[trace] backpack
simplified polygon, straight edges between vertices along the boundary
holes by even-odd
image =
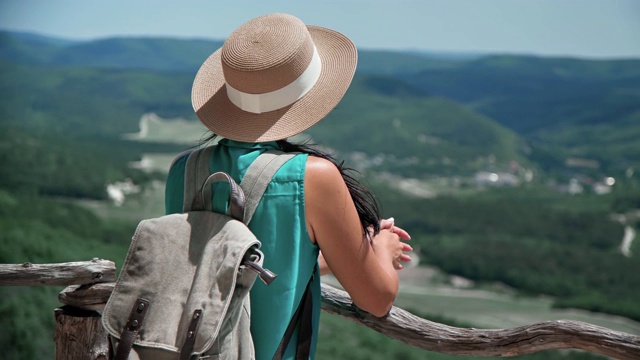
[[[188,157],[185,172],[184,212],[141,221],[133,237],[122,269],[103,313],[102,322],[109,336],[115,359],[181,359],[255,359],[255,353],[250,331],[250,305],[249,292],[258,276],[268,286],[277,276],[263,267],[263,253],[259,250],[261,243],[247,226],[264,192],[277,170],[294,155],[271,151],[261,154],[249,168],[240,186],[225,172],[209,173],[209,162],[214,147],[207,147],[191,153]],[[311,297],[308,288],[273,359],[281,359],[295,328],[299,328],[298,357],[309,358]],[[211,211],[211,184],[217,182],[228,183],[231,190],[227,214],[219,214]]]

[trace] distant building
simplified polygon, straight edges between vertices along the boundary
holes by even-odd
[[[109,198],[113,201],[116,206],[122,206],[125,201],[126,195],[134,194],[140,192],[141,188],[137,185],[135,185],[131,179],[128,178],[124,181],[119,181],[112,184],[108,184],[106,188],[107,193]]]
[[[597,183],[593,185],[593,190],[596,194],[601,195],[607,194],[611,192],[612,190],[612,186],[602,183]]]
[[[578,158],[570,157],[565,160],[565,165],[568,167],[589,168],[593,169],[597,169],[600,167],[600,163],[598,161],[589,159],[582,158]]]
[[[477,172],[474,176],[474,183],[478,186],[495,186],[499,187],[506,186],[517,186],[521,183],[517,176],[509,173],[480,172]]]
[[[583,187],[577,179],[573,178],[568,182],[570,183],[566,184],[562,184],[557,186],[557,190],[563,193],[565,193],[571,195],[575,195],[580,194],[584,192],[584,188]]]

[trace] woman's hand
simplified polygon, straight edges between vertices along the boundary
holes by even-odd
[[[405,240],[410,240],[411,238],[409,234],[403,229],[396,226],[395,225],[394,217],[393,219],[392,217],[388,219],[382,219],[380,222],[380,230],[388,230],[393,233],[398,235],[400,239]],[[402,246],[401,252],[398,256],[394,258],[393,264],[395,269],[398,270],[404,269],[403,268],[402,262],[411,262],[411,257],[405,252],[412,252],[413,248],[409,245],[405,243],[401,242],[400,243]],[[371,244],[374,245],[374,250],[375,252],[375,244]]]
[[[410,240],[411,238],[409,234],[403,229],[395,226],[393,217],[388,219],[384,219],[380,221],[380,226],[381,230],[387,230],[399,236],[400,239],[405,240]],[[402,262],[411,262],[411,257],[405,252],[412,252],[413,250],[411,246],[405,243],[399,242],[402,244],[401,253],[396,257],[392,256],[393,260],[392,262],[396,270],[401,270],[403,268]],[[321,251],[319,252],[318,262],[321,276],[331,274],[331,270],[328,266]],[[375,253],[375,246],[372,246]]]

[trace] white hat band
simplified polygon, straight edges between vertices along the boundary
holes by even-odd
[[[252,94],[243,92],[234,88],[225,82],[228,98],[232,103],[242,110],[256,114],[267,112],[279,109],[292,104],[305,95],[316,83],[320,77],[322,66],[320,57],[314,45],[314,51],[313,56],[306,70],[295,80],[282,88],[267,93],[257,94]]]

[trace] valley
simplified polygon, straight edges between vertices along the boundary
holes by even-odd
[[[624,332],[640,335],[640,323],[618,316],[614,316],[573,309],[558,309],[553,306],[554,300],[548,296],[531,296],[518,294],[517,290],[497,283],[474,282],[466,279],[446,274],[430,265],[428,258],[418,261],[419,255],[415,254],[417,266],[408,266],[399,273],[401,280],[401,291],[396,305],[409,310],[418,310],[420,314],[430,314],[450,319],[477,328],[510,328],[549,320],[566,319],[582,321]],[[156,116],[142,115],[140,128],[145,130],[145,135],[137,137],[136,141],[153,141],[162,142],[183,139],[185,147],[195,135],[200,135],[199,125],[181,120],[162,119]],[[134,213],[141,218],[158,215],[158,210],[146,215],[144,209],[138,208],[141,204],[163,204],[163,185],[159,184],[141,197],[135,196],[131,203],[124,205],[124,209],[117,209],[108,203],[94,204],[93,210],[107,217],[114,216],[126,209],[127,213]],[[404,179],[405,183],[409,191],[404,193],[414,197],[427,199],[443,195],[460,195],[464,194],[449,186],[430,186],[431,192],[426,196],[421,196],[417,188],[430,185],[416,185],[417,179]],[[170,154],[145,154],[142,159],[147,159],[145,170],[166,172],[174,156]],[[631,226],[626,226],[622,240],[624,254],[628,254],[636,232]],[[326,276],[322,281],[334,286],[339,286],[334,277]],[[386,185],[397,183],[396,179],[387,179]],[[481,188],[474,190],[467,190],[467,197],[472,192],[479,192]]]
[[[397,223],[409,231],[420,266],[401,271],[403,285],[397,304],[423,317],[464,327],[500,328],[559,318],[578,319],[634,334],[640,334],[640,244],[638,240],[640,200],[640,59],[587,60],[499,54],[458,58],[412,53],[363,50],[352,87],[334,112],[295,141],[321,144],[354,169],[379,199],[383,217],[395,216]],[[208,136],[193,114],[189,98],[194,74],[203,58],[220,45],[220,41],[132,38],[73,41],[0,32],[0,255],[0,263],[77,261],[97,257],[122,261],[138,220],[164,214],[164,178],[175,155],[202,142]],[[51,358],[52,309],[57,305],[57,288],[0,288],[0,343],[4,359]],[[423,359],[426,354],[403,346],[340,318],[323,315],[319,359],[350,358],[375,359]],[[545,352],[521,358],[535,360],[601,359],[587,353]],[[429,352],[429,359],[454,359],[449,356]]]

